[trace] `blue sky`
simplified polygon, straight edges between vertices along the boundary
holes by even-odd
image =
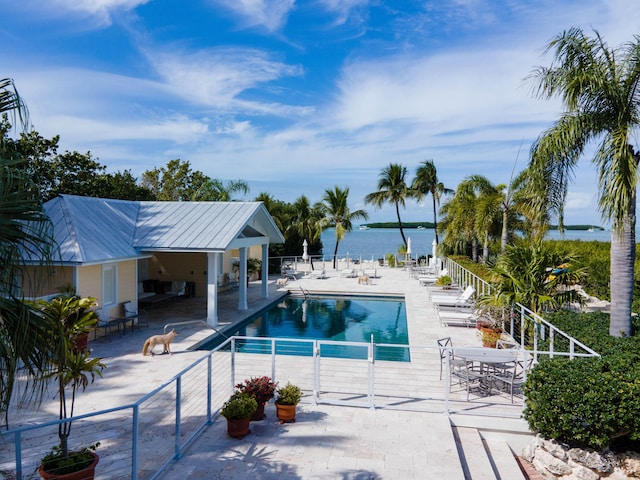
[[[638,0],[393,0],[23,0],[5,3],[0,28],[0,77],[12,77],[29,107],[34,128],[47,138],[59,133],[62,150],[89,151],[112,171],[131,169],[134,176],[179,157],[213,178],[247,180],[251,189],[248,200],[264,192],[289,202],[304,194],[314,203],[332,186],[350,187],[350,208],[365,208],[374,222],[395,219],[391,206],[378,210],[364,204],[364,195],[375,190],[380,170],[392,162],[407,166],[410,180],[422,160],[433,159],[444,184],[453,189],[467,175],[482,173],[495,183],[507,183],[515,162],[517,171],[526,165],[530,144],[560,114],[559,102],[533,99],[525,78],[537,65],[548,65],[551,59],[542,52],[547,40],[573,26],[598,30],[612,46],[633,39],[640,16]],[[596,206],[596,174],[589,158],[584,158],[570,190],[566,212],[566,223],[601,223]],[[407,221],[431,221],[430,198],[424,205],[409,201],[401,217]]]

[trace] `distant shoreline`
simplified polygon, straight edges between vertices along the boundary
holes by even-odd
[[[597,225],[565,225],[563,230],[572,231],[605,231],[605,228]],[[398,222],[378,222],[376,223],[368,223],[360,225],[361,229],[399,228]],[[408,222],[402,224],[403,228],[410,229],[434,229],[434,224],[430,222]],[[548,230],[558,230],[558,225],[551,225]]]

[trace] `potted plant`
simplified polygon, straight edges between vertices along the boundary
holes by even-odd
[[[227,429],[229,436],[240,439],[250,433],[249,424],[252,416],[255,412],[257,408],[257,401],[252,395],[240,391],[236,391],[223,406],[220,413],[227,419]]]
[[[262,420],[267,417],[264,412],[265,403],[274,397],[275,391],[277,386],[277,382],[273,382],[271,378],[267,376],[255,377],[245,379],[243,383],[236,385],[236,388],[241,392],[253,395],[258,404],[257,409],[251,418],[252,421],[257,421]]]
[[[57,394],[59,402],[59,420],[69,420],[59,424],[58,429],[59,444],[52,449],[42,460],[39,470],[41,477],[47,479],[93,479],[98,457],[95,451],[99,443],[71,451],[69,444],[76,394],[80,388],[83,392],[89,383],[93,383],[96,375],[101,376],[104,365],[99,358],[90,358],[90,352],[85,349],[78,348],[77,337],[88,333],[98,320],[97,313],[91,309],[96,305],[95,299],[90,297],[82,298],[76,295],[68,294],[46,301],[39,301],[34,304],[42,321],[43,333],[49,340],[51,346],[49,363],[52,369],[45,375],[57,381]],[[66,392],[70,386],[70,397]]]
[[[296,406],[302,396],[302,391],[299,387],[288,382],[284,387],[277,389],[277,398],[275,402],[277,411],[277,416],[280,422],[283,423],[295,422],[296,410]]]
[[[503,319],[504,311],[502,308],[488,305],[482,305],[479,310],[479,318],[477,322],[477,327],[481,336],[483,347],[496,348],[497,342],[502,337],[503,327]]]
[[[436,286],[448,286],[452,285],[452,278],[448,275],[439,276],[435,283]]]
[[[253,278],[255,276],[257,280],[261,280],[262,278],[261,274],[262,270],[262,260],[255,258],[247,258],[247,268],[248,276]]]

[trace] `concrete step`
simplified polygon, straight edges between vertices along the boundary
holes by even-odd
[[[526,480],[515,458],[511,449],[505,440],[493,439],[485,439],[485,445],[494,467],[497,472],[497,478],[501,480]]]
[[[454,433],[457,437],[459,444],[459,453],[466,479],[471,480],[496,480],[497,476],[492,465],[490,458],[485,448],[484,442],[477,429],[465,427],[453,427]]]

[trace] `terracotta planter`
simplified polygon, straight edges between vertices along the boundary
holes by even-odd
[[[83,333],[76,335],[76,336],[73,340],[73,349],[75,353],[81,352],[85,352],[87,350],[88,340],[88,333]]]
[[[281,424],[282,423],[288,423],[295,422],[296,410],[296,405],[284,405],[276,403],[277,412],[277,416]]]
[[[483,347],[492,348],[496,348],[497,341],[501,338],[502,329],[498,329],[482,326],[480,326],[479,329],[482,334],[482,339]]]
[[[45,472],[42,466],[40,466],[38,471],[42,479],[76,480],[93,480],[94,478],[96,465],[97,465],[99,460],[99,456],[93,452],[89,452],[93,457],[93,462],[88,466],[83,469],[76,472],[65,474],[58,474]]]
[[[250,433],[250,423],[251,417],[243,419],[227,419],[227,427],[228,435],[234,438],[242,439],[245,436]]]
[[[250,420],[253,421],[260,421],[266,418],[266,414],[264,412],[265,406],[265,402],[259,402],[258,405],[256,412],[253,415]]]

